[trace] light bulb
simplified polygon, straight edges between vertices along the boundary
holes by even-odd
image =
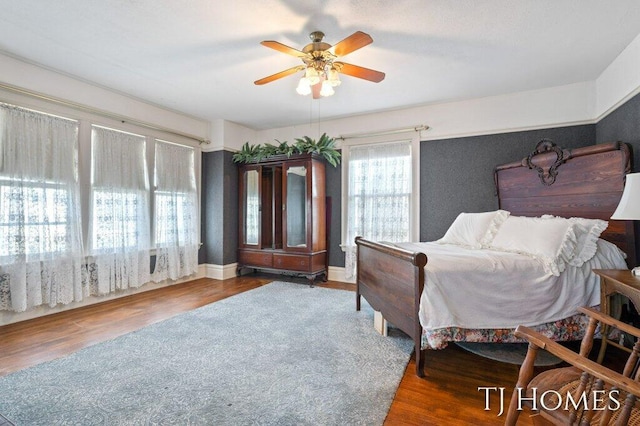
[[[302,77],[300,80],[296,90],[297,93],[304,96],[309,94],[311,93],[311,89],[308,78]]]
[[[321,90],[320,91],[320,95],[325,97],[333,95],[335,92],[331,84],[328,80],[326,80],[322,82]]]
[[[305,72],[305,76],[308,81],[310,86],[312,86],[320,82],[320,76],[318,72],[315,68],[311,67],[307,67]]]
[[[328,73],[328,81],[330,82],[331,86],[336,87],[340,85],[341,83],[338,72],[335,68],[331,68]]]

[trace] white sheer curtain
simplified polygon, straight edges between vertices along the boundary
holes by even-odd
[[[198,207],[195,170],[195,153],[192,148],[159,141],[155,143],[155,189],[154,194],[156,261],[153,277],[154,281],[161,281],[168,278],[177,279],[197,272],[198,260]]]
[[[412,185],[411,141],[349,147],[348,155],[347,224],[346,240],[344,244],[345,254],[345,273],[347,280],[355,277],[357,262],[354,240],[356,236],[378,241],[398,242],[410,240],[410,221]]]
[[[0,104],[0,309],[22,311],[43,304],[53,306],[81,300],[88,294],[88,288],[82,281],[83,257],[78,178],[78,122],[3,104]]]
[[[89,270],[92,290],[101,295],[131,287],[138,287],[150,281],[150,223],[149,186],[144,137],[101,127],[92,126],[92,165],[89,240],[90,253]]]

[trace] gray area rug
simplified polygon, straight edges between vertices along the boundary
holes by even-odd
[[[0,378],[0,412],[17,425],[367,425],[379,425],[383,423],[413,349],[412,341],[401,332],[391,328],[389,337],[382,336],[373,329],[373,311],[365,304],[362,312],[356,312],[353,292],[277,282],[223,300],[82,350],[70,356],[26,369]]]

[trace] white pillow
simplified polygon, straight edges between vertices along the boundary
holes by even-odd
[[[451,225],[443,237],[435,242],[442,244],[452,244],[474,249],[479,249],[487,246],[495,235],[499,228],[509,215],[509,212],[504,210],[496,210],[496,211],[477,213],[460,213]]]
[[[547,272],[557,276],[566,268],[566,264],[574,257],[576,248],[575,224],[566,219],[553,217],[543,218],[538,218],[518,216],[509,216],[499,229],[489,248],[494,250],[517,253],[530,256],[540,260]]]

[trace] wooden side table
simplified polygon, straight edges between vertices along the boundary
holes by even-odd
[[[630,270],[616,269],[595,269],[592,271],[600,277],[600,291],[601,295],[600,306],[600,310],[607,315],[611,315],[611,297],[616,293],[624,295],[633,303],[636,308],[640,309],[640,277],[633,276]],[[602,337],[602,341],[597,360],[598,364],[603,361],[607,345],[610,344],[614,346],[630,352],[630,350],[617,342],[607,338],[608,327],[605,326],[601,331]]]

